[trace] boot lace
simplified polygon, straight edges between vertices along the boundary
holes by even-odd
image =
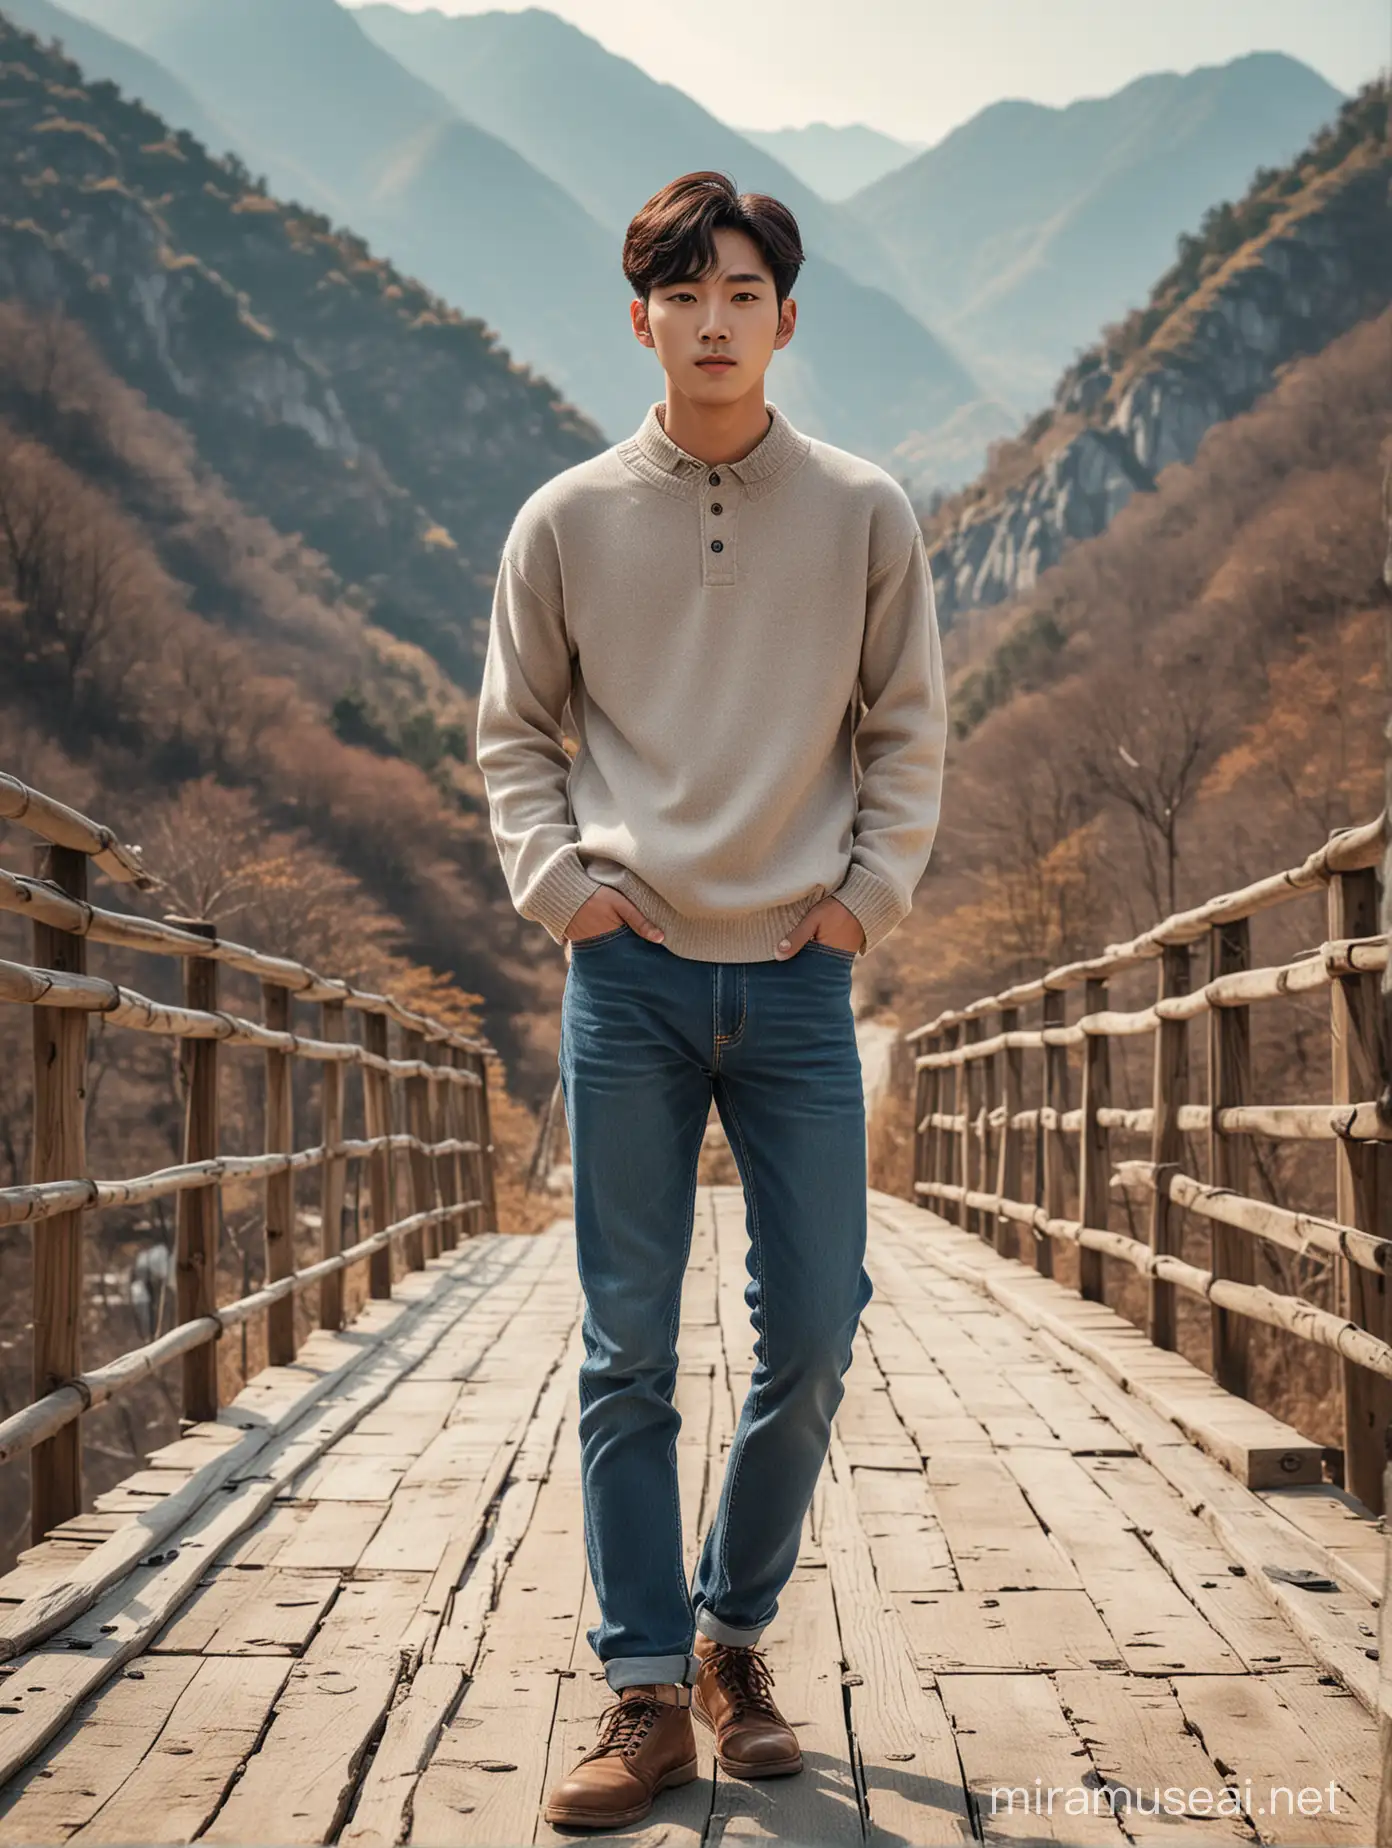
[[[772,1697],[772,1675],[762,1651],[752,1646],[738,1647],[718,1644],[709,1659],[719,1682],[731,1697],[737,1719],[751,1715],[776,1721],[781,1719]]]
[[[652,1695],[631,1695],[615,1702],[605,1709],[600,1718],[600,1738],[598,1744],[579,1762],[587,1762],[608,1755],[633,1756],[663,1711],[663,1703]]]

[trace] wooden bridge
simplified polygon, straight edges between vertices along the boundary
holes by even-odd
[[[1371,896],[1379,827],[1341,837],[1302,868],[911,1035],[917,1059],[914,1203],[872,1194],[867,1308],[828,1460],[768,1651],[808,1766],[803,1777],[759,1786],[705,1772],[627,1834],[666,1844],[746,1837],[802,1843],[1158,1840],[1368,1844],[1378,1835],[1381,1521],[1332,1478],[1360,1446],[1392,1359],[1377,1317],[1387,1246],[1373,1040],[1350,1053],[1349,1022],[1368,1023],[1386,939],[1359,925],[1289,965],[1242,967],[1240,922],[1280,898]],[[608,1693],[584,1635],[595,1614],[584,1563],[575,1425],[580,1305],[569,1225],[524,1238],[495,1227],[486,1045],[414,1010],[193,928],[95,908],[84,895],[87,864],[127,882],[147,875],[106,829],[2,778],[0,809],[49,843],[42,881],[0,872],[0,906],[35,919],[33,964],[0,963],[0,998],[34,1008],[36,1131],[33,1182],[0,1191],[0,1225],[34,1224],[36,1404],[0,1423],[0,1460],[31,1454],[35,1541],[0,1587],[0,1841],[513,1844],[554,1838],[538,1816],[544,1789],[589,1743]],[[751,1361],[742,1201],[734,1188],[702,1189],[681,1328],[679,1467],[688,1562],[712,1510]],[[185,1161],[157,1174],[106,1182],[84,1173],[82,1037],[94,1012],[116,1027],[176,1036],[186,1051]],[[178,1201],[179,1323],[140,1351],[84,1373],[77,1349],[85,1214],[166,1194]],[[1181,1352],[1173,1292],[1213,1314],[1218,1354],[1245,1353],[1236,1328],[1264,1321],[1340,1355],[1350,1444],[1318,1444],[1268,1411]],[[1333,997],[1334,1102],[1260,1107],[1243,1093],[1247,1008],[1322,986]],[[186,1416],[182,1431],[111,1492],[83,1498],[79,1433],[87,1409],[177,1361]],[[1335,1314],[1234,1275],[1241,1247],[1216,1241],[1209,1269],[1181,1255],[1181,1213],[1266,1241],[1299,1241],[1360,1273]],[[1248,1197],[1234,1181],[1246,1137],[1299,1134],[1349,1164],[1335,1220]],[[235,1303],[214,1301],[218,1190],[265,1185],[266,1284]],[[265,1151],[220,1153],[216,1050],[227,1045],[265,1061]],[[91,941],[180,959],[184,1005],[161,1004],[82,970]],[[218,1335],[265,1319],[271,1362],[219,1406]],[[1158,1047],[1150,1103],[1129,1109],[1099,1047],[1150,1033]],[[315,1145],[294,1149],[290,1071],[300,1061],[319,1074]],[[1214,1022],[1210,1100],[1192,1102],[1184,1021]],[[296,1177],[318,1185],[318,1251],[296,1269]],[[1097,986],[1158,967],[1160,1001],[1117,1011]],[[263,983],[260,1022],[218,1008],[217,973]],[[1203,940],[1223,945],[1214,978],[1189,990],[1176,950]],[[1101,1299],[1139,1275],[1148,1293],[1146,1330]],[[1107,1137],[1148,1137],[1151,1162],[1112,1164]],[[1111,1229],[1108,1215],[1142,1199],[1145,1237]],[[1217,1146],[1212,1172],[1189,1173],[1185,1136]],[[317,1308],[312,1333],[285,1311],[299,1297]],[[1082,1107],[1069,1094],[1072,1049],[1081,1059]],[[1030,1053],[1040,1054],[1037,1104],[1024,1083]]]

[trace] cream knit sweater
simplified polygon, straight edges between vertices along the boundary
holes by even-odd
[[[518,512],[501,561],[480,699],[477,747],[496,841],[515,907],[560,940],[573,913],[603,884],[622,890],[665,934],[665,947],[681,957],[712,961],[762,961],[811,905],[832,893],[857,916],[871,948],[908,913],[937,828],[946,728],[945,690],[930,571],[918,522],[904,491],[880,468],[796,431],[772,406],[769,433],[743,461],[706,466],[668,439],[655,405],[635,436],[545,483]],[[561,741],[568,730],[581,747],[573,762]]]

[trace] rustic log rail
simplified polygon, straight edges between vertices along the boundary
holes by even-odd
[[[33,964],[0,961],[0,1002],[30,1007],[34,1021],[34,1162],[30,1182],[0,1190],[0,1227],[33,1223],[34,1401],[0,1423],[0,1464],[29,1453],[34,1540],[82,1509],[80,1421],[84,1414],[177,1360],[184,1361],[182,1407],[186,1423],[217,1415],[216,1342],[226,1330],[265,1316],[272,1361],[294,1360],[297,1344],[293,1299],[317,1288],[320,1327],[342,1327],[344,1273],[367,1265],[371,1296],[391,1296],[391,1249],[400,1244],[406,1269],[416,1269],[475,1233],[495,1229],[496,1205],[486,1043],[398,1001],[222,937],[202,919],[153,920],[99,907],[85,896],[88,863],[116,883],[150,891],[158,883],[139,855],[104,825],[0,772],[0,817],[39,837],[36,877],[0,870],[0,908],[33,923]],[[95,1014],[111,1026],[172,1039],[181,1045],[186,1081],[184,1161],[126,1179],[92,1179],[85,1170],[87,1022]],[[176,1254],[179,1321],[155,1338],[97,1368],[81,1368],[83,1217],[88,1211],[171,1198],[178,1200]],[[220,1189],[247,1180],[266,1183],[266,1282],[226,1305],[215,1302]],[[267,1141],[264,1154],[219,1154],[217,1050],[222,1045],[264,1052]],[[164,1004],[85,970],[87,943],[184,961],[184,1005]],[[294,1264],[294,1176],[309,1170],[321,1174],[320,1257],[305,1267]],[[313,1146],[294,1148],[291,1070],[297,1060],[319,1069],[320,1137]],[[220,965],[260,981],[264,1020],[251,1021],[217,1006]],[[369,1233],[343,1248],[342,1221],[349,1163],[366,1163]],[[344,1136],[345,1078],[360,1071],[365,1137]],[[318,1035],[293,1029],[294,1003],[318,1004]],[[348,1037],[347,1017],[361,1016],[362,1039]]]
[[[1162,921],[1134,940],[948,1011],[905,1036],[915,1051],[914,1197],[999,1246],[1021,1226],[1032,1236],[1035,1267],[1052,1275],[1052,1250],[1062,1242],[1078,1249],[1080,1294],[1102,1300],[1104,1255],[1129,1266],[1148,1281],[1147,1331],[1157,1347],[1175,1347],[1175,1291],[1207,1300],[1212,1313],[1212,1372],[1230,1392],[1249,1393],[1246,1326],[1256,1321],[1337,1353],[1342,1363],[1344,1487],[1382,1513],[1385,1442],[1392,1417],[1392,1310],[1386,1281],[1392,1265],[1392,1116],[1386,1115],[1387,1053],[1380,1043],[1378,989],[1389,958],[1388,939],[1375,928],[1386,818],[1339,832],[1300,865]],[[1264,1104],[1250,1098],[1250,1008],[1322,990],[1331,996],[1332,1096],[1327,1103]],[[1255,1139],[1332,1143],[1337,1168],[1336,1217],[1303,1212],[1252,1197],[1246,1190],[1247,1153]],[[1286,964],[1251,968],[1247,921],[1256,914],[1325,891],[1328,940]],[[1254,1283],[1254,1241],[1333,1260],[1338,1282],[1337,1313]],[[1114,1104],[1100,1047],[1148,1034],[1156,1047],[1151,1103],[1135,1110]],[[1123,1011],[1106,1005],[1111,980],[1156,963],[1157,997],[1149,1007]],[[1013,1076],[1000,1103],[990,1076],[1000,1058],[1018,1061],[1031,1052],[1044,1055],[1034,1068],[1039,1102],[1024,1108],[1023,1078]],[[1187,1097],[1190,1022],[1208,1021],[1206,1102]],[[1187,1213],[1209,1225],[1213,1260],[1206,1270],[1178,1256],[1178,1228]],[[1148,1236],[1139,1239],[1108,1228],[1108,1200],[1119,1195],[1141,1201]],[[1184,1173],[1183,1136],[1206,1136],[1208,1176]],[[1112,1138],[1149,1138],[1150,1160],[1112,1158]],[[1082,1105],[1069,1108],[1067,1058],[1082,1053]],[[1025,1154],[1033,1149],[1033,1199],[1021,1199]],[[1067,994],[1084,988],[1084,1012],[1066,1020]],[[1208,980],[1189,967],[1206,940]],[[1071,1168],[1078,1178],[1073,1214],[1065,1209]],[[1021,1025],[1022,1012],[1038,1003],[1039,1025]]]

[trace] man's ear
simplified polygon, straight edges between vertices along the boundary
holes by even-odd
[[[785,299],[780,314],[779,324],[774,343],[775,350],[785,347],[793,336],[797,317],[797,306],[795,300],[790,297]]]
[[[631,303],[631,319],[634,333],[640,343],[650,348],[656,346],[650,328],[646,299],[635,299]]]

